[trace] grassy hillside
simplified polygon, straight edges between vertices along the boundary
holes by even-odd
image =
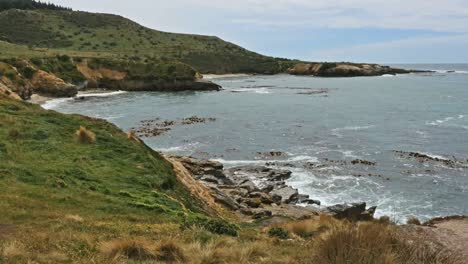
[[[166,60],[178,60],[193,66],[197,70],[201,72],[248,72],[271,73],[283,71],[291,65],[290,61],[277,59],[261,55],[215,37],[196,35],[168,33],[146,28],[132,21],[117,15],[99,14],[75,11],[35,10],[26,10],[10,9],[0,13],[0,40],[3,47],[0,57],[9,57],[18,55],[17,49],[23,50],[25,56],[49,55],[54,53],[67,54],[74,56],[101,57],[109,57],[121,59],[128,59],[146,62]],[[5,43],[16,44],[9,45]]]
[[[38,224],[78,213],[103,221],[114,220],[137,221],[141,223],[188,222],[203,216],[202,207],[189,194],[185,186],[178,182],[170,164],[140,142],[132,139],[113,125],[105,121],[76,115],[65,115],[52,111],[46,111],[36,105],[10,99],[0,94],[0,187],[1,191],[0,196],[0,223],[31,224]],[[84,134],[76,134],[82,125]]]

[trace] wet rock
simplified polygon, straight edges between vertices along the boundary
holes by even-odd
[[[359,221],[363,220],[364,221],[373,219],[374,214],[377,207],[372,207],[366,210],[366,202],[360,203],[352,203],[338,204],[333,206],[327,207],[327,211],[331,214],[338,219],[346,219],[354,221]]]
[[[284,153],[280,151],[272,151],[268,152],[257,152],[257,158],[262,159],[269,159],[282,157],[286,157],[287,155]]]
[[[396,153],[402,158],[413,158],[417,160],[422,163],[431,161],[441,163],[449,167],[456,168],[454,167],[459,167],[466,168],[468,163],[468,159],[466,163],[462,160],[459,160],[454,157],[452,159],[436,157],[421,153],[413,152],[398,151],[394,151],[394,153]]]
[[[307,195],[299,194],[298,196],[298,200],[297,202],[301,204],[312,204],[321,205],[321,202],[318,200],[310,199],[309,195]]]
[[[291,203],[296,203],[298,200],[298,194],[299,196],[298,190],[293,188],[289,186],[287,186],[280,189],[276,189],[274,190],[270,193],[272,196],[276,195],[281,197],[281,201],[288,204]]]
[[[370,221],[374,219],[374,215],[377,208],[377,206],[374,206],[369,208],[365,211],[359,216],[359,220],[364,221]]]
[[[215,122],[216,120],[216,118],[203,118],[195,116],[191,116],[193,117],[184,118],[182,121],[182,124],[185,125],[197,124],[198,123]]]
[[[367,161],[367,160],[356,159],[356,160],[351,161],[351,164],[356,165],[356,164],[360,164],[370,166],[375,166],[376,164],[376,162]]]

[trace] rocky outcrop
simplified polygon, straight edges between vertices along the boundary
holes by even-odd
[[[288,69],[287,73],[294,75],[309,75],[325,77],[343,77],[366,76],[378,76],[388,74],[394,75],[397,74],[403,74],[413,72],[407,70],[372,64],[363,64],[341,63],[300,63]]]
[[[327,211],[337,219],[347,219],[353,221],[367,221],[372,220],[377,207],[371,207],[366,210],[366,202],[356,203],[347,204],[349,203],[342,204],[338,204],[333,206],[327,207]]]
[[[32,77],[30,81],[33,88],[33,91],[40,94],[45,95],[56,97],[72,97],[76,95],[78,91],[76,86],[67,83],[61,79],[54,75],[41,70],[38,70]]]
[[[255,219],[276,215],[284,215],[295,218],[304,217],[316,214],[317,210],[311,207],[299,207],[294,204],[298,203],[311,204],[320,204],[320,202],[315,200],[309,199],[309,195],[302,195],[295,189],[287,185],[284,181],[291,177],[291,172],[286,170],[281,170],[260,166],[245,166],[227,169],[224,169],[222,164],[215,161],[194,159],[190,157],[181,157],[173,156],[169,158],[183,165],[191,174],[196,179],[201,182],[211,190],[211,198],[221,205],[230,210],[235,211],[242,215]]]
[[[171,77],[164,75],[158,77],[157,72],[160,67],[156,65],[153,70],[155,73],[141,70],[141,72],[130,74],[130,72],[137,72],[137,69],[149,67],[149,65],[143,65],[137,64],[132,66],[128,65],[124,66],[116,64],[114,67],[103,65],[95,65],[91,68],[86,59],[80,63],[76,65],[79,72],[84,75],[88,82],[87,88],[104,88],[114,90],[137,91],[167,91],[171,92],[186,91],[219,91],[222,87],[212,82],[201,80],[201,76],[194,71],[192,75],[188,77],[187,65],[183,65],[184,70],[180,76],[172,74]],[[182,65],[176,63],[173,66],[173,70]],[[112,62],[107,64],[112,65]]]
[[[193,81],[189,80],[146,80],[114,80],[104,79],[99,82],[98,86],[101,87],[114,90],[137,91],[162,91],[169,92],[192,91],[217,91],[221,90],[221,86],[212,82],[208,81],[196,80]]]
[[[12,91],[5,85],[0,82],[0,94],[3,94],[13,99],[20,100],[21,100],[21,97],[19,95]]]

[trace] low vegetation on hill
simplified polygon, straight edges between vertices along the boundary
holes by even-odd
[[[132,21],[120,16],[107,14],[99,14],[76,11],[40,9],[26,10],[11,9],[0,12],[0,40],[13,44],[1,51],[0,57],[9,57],[15,54],[15,49],[30,49],[24,56],[46,56],[52,54],[64,54],[75,56],[102,58],[102,57],[145,62],[176,60],[192,65],[197,71],[207,73],[251,72],[256,73],[276,73],[285,71],[291,65],[291,61],[284,59],[278,59],[261,55],[215,37],[198,35],[169,33],[146,28]]]

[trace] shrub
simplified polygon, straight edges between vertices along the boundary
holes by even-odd
[[[167,262],[175,262],[184,263],[186,262],[186,258],[182,250],[175,242],[171,241],[166,241],[168,242],[161,242],[157,247],[155,252],[157,260]]]
[[[236,236],[238,235],[238,227],[234,224],[228,222],[222,219],[214,219],[201,216],[189,216],[184,219],[184,223],[182,224],[182,228],[189,228],[193,226],[200,227],[205,229],[210,232],[217,234],[223,235]]]
[[[144,241],[132,240],[116,240],[103,244],[101,251],[108,257],[115,260],[119,258],[119,257],[123,257],[134,260],[138,260],[143,261],[156,259],[156,255],[152,251],[150,246],[148,242]]]
[[[18,130],[14,128],[13,128],[9,130],[8,133],[9,138],[14,139],[16,139],[20,137],[20,134]]]
[[[109,258],[116,260],[122,257],[127,259],[139,261],[145,261],[154,260],[166,262],[172,262],[185,263],[186,258],[182,250],[175,242],[171,241],[160,242],[156,244],[148,241],[130,239],[132,240],[118,240],[107,242],[102,245],[101,252],[105,254]]]
[[[275,237],[281,239],[288,239],[289,237],[289,232],[284,229],[280,227],[273,227],[275,228],[271,228],[268,232],[268,235],[271,237]]]
[[[23,76],[27,78],[27,79],[31,79],[36,72],[37,71],[30,67],[25,67],[22,71]]]
[[[80,126],[79,130],[77,130],[76,134],[76,138],[79,143],[86,144],[93,144],[96,142],[96,138],[95,134],[91,131],[82,126]]]
[[[414,216],[412,216],[407,219],[407,224],[414,225],[421,225],[421,224],[420,220],[416,217]]]

